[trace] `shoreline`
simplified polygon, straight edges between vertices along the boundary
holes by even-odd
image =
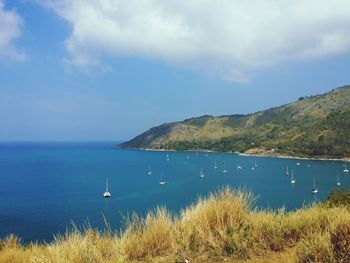
[[[350,161],[350,157],[338,158],[313,157],[306,157],[296,156],[272,154],[266,154],[262,153],[258,154],[251,153],[229,152],[221,152],[210,150],[205,150],[201,149],[197,150],[184,150],[182,151],[170,149],[164,149],[142,148],[118,148],[121,149],[138,150],[145,151],[166,152],[202,152],[215,153],[236,154],[240,156],[264,157],[271,157],[283,159],[288,159],[305,160],[309,160],[330,161],[337,161],[339,162]]]
[[[335,158],[315,157],[304,157],[296,156],[282,155],[264,154],[255,154],[243,153],[239,153],[239,155],[243,156],[247,156],[264,157],[272,157],[284,159],[288,159],[305,160],[310,160],[329,161],[342,161],[340,162],[346,161],[350,161],[350,158],[348,157],[343,158],[339,159]]]

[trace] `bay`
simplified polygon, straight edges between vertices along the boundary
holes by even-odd
[[[35,241],[51,241],[54,235],[61,234],[72,227],[72,221],[80,228],[87,224],[100,229],[104,229],[104,216],[114,230],[119,230],[123,223],[123,217],[134,212],[143,215],[160,205],[175,213],[193,203],[200,196],[206,196],[210,193],[228,185],[235,189],[244,189],[253,193],[257,198],[254,205],[258,208],[266,208],[277,209],[283,207],[288,211],[296,209],[313,202],[323,200],[330,191],[337,188],[336,181],[339,174],[342,188],[350,185],[350,175],[343,173],[343,163],[336,161],[305,160],[244,156],[228,153],[180,152],[169,152],[169,161],[166,152],[156,151],[124,150],[115,148],[116,142],[0,142],[0,239],[12,233],[22,238],[24,242]],[[109,179],[109,189],[112,194],[112,198],[104,199],[102,195],[105,189],[105,183],[107,175]],[[314,177],[319,190],[318,194],[311,194]],[[290,183],[290,173],[292,169],[296,180],[294,185]],[[164,185],[158,184],[162,178],[168,182]],[[199,177],[201,168],[205,177]],[[147,174],[150,166],[153,175]],[[289,175],[285,174],[288,165]],[[236,169],[239,165],[243,169]],[[222,172],[226,169],[227,173]]]

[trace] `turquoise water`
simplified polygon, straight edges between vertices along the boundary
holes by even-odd
[[[0,143],[0,239],[12,232],[26,241],[51,241],[54,234],[62,233],[71,226],[72,221],[80,227],[89,222],[93,227],[103,228],[103,214],[115,230],[121,227],[123,215],[135,211],[142,215],[157,206],[165,206],[170,210],[176,212],[195,201],[200,195],[204,195],[228,184],[234,188],[245,188],[258,197],[255,206],[260,207],[278,208],[284,205],[287,210],[292,210],[316,200],[322,200],[330,190],[336,188],[337,173],[340,177],[341,187],[348,187],[350,183],[350,174],[343,174],[343,163],[334,161],[302,160],[239,156],[235,154],[182,152],[169,152],[169,161],[167,161],[165,152],[129,150],[117,150],[114,142],[90,143]],[[105,187],[106,176],[109,176],[109,188],[112,196],[109,200],[101,197]],[[296,181],[295,185],[290,185],[290,177],[286,175],[286,166],[293,170]],[[315,195],[311,194],[314,175],[319,192]],[[167,182],[165,185],[160,185],[161,173]],[[204,179],[199,177],[201,167],[205,175]],[[227,173],[223,173],[223,160],[226,165]],[[148,176],[148,166],[150,166],[153,174]],[[256,162],[257,166],[253,171],[250,166]],[[215,160],[218,168],[214,169]],[[239,164],[243,169],[237,170]]]

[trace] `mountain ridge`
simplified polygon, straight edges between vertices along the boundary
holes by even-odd
[[[350,138],[348,130],[350,130],[350,86],[346,85],[332,90],[324,94],[302,97],[296,101],[268,109],[247,114],[237,114],[216,116],[206,115],[186,119],[182,121],[166,123],[152,128],[130,140],[119,145],[122,148],[133,148],[175,150],[202,150],[225,151],[263,154],[268,153],[305,157],[327,157],[338,158],[350,156]]]

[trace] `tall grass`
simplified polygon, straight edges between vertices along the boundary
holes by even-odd
[[[70,232],[58,237],[51,243],[22,245],[18,238],[10,236],[0,243],[0,262],[30,262],[41,263],[60,262],[64,263],[73,262],[79,263],[92,262],[96,263],[109,262],[184,262],[186,258],[192,262],[215,262],[223,260],[234,262],[238,260],[241,262],[268,259],[260,262],[350,262],[350,210],[345,206],[335,206],[315,205],[287,213],[282,209],[277,211],[267,210],[255,210],[252,205],[254,200],[252,195],[243,191],[234,191],[228,187],[199,200],[176,215],[172,215],[164,208],[158,208],[143,218],[134,215],[127,220],[122,232],[113,232],[108,228],[103,232],[87,227],[81,231],[75,228]]]

